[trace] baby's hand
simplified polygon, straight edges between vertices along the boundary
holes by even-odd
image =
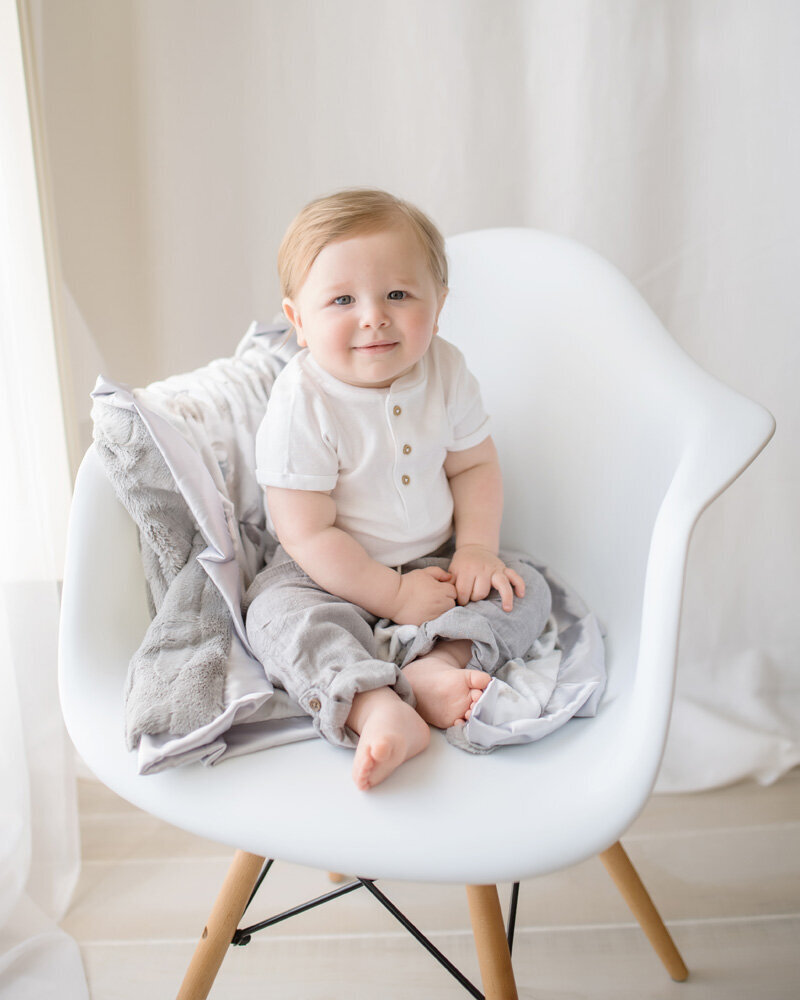
[[[493,588],[499,592],[503,610],[508,612],[512,611],[514,594],[523,598],[525,591],[524,580],[513,570],[509,569],[499,557],[490,550],[478,545],[465,545],[457,549],[449,567],[456,588],[458,604],[465,605],[471,601],[477,601],[485,599]]]
[[[456,589],[451,581],[451,574],[440,567],[432,566],[422,569],[414,570],[401,576],[391,619],[398,624],[407,624],[420,625],[453,608],[456,601]]]

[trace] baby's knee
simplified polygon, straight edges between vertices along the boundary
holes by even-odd
[[[247,592],[243,607],[244,621],[247,638],[257,658],[265,665],[271,648],[275,645],[278,634],[285,631],[292,619],[292,602],[288,600],[283,588],[273,585],[267,580],[260,582],[257,577]]]

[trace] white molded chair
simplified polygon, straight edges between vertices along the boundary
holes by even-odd
[[[775,425],[767,411],[711,378],[682,352],[628,281],[598,255],[570,241],[532,230],[502,229],[470,233],[450,239],[451,289],[440,333],[460,346],[482,384],[507,482],[504,545],[529,551],[573,585],[607,628],[608,689],[596,718],[572,721],[540,742],[475,757],[453,748],[436,732],[431,747],[370,793],[357,792],[350,779],[351,753],[314,740],[259,752],[209,768],[193,765],[145,777],[138,775],[136,757],[125,750],[122,729],[123,684],[130,659],[149,622],[135,529],[90,449],[75,486],[64,582],[60,664],[61,699],[68,730],[81,756],[101,781],[130,802],[174,825],[238,849],[178,996],[206,997],[266,857],[328,870],[414,881],[466,883],[486,998],[517,997],[495,884],[552,872],[600,853],[674,979],[686,978],[684,965],[618,842],[651,793],[663,750],[671,705],[684,575],[689,538],[701,512],[741,473],[769,440]]]

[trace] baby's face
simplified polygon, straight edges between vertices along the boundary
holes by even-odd
[[[446,294],[431,273],[421,244],[409,226],[400,223],[397,227],[368,234],[357,235],[328,244],[317,256],[296,298],[283,300],[284,312],[295,327],[300,345],[308,347],[317,364],[341,381],[360,387],[386,387],[409,371],[426,352],[437,329],[437,322]]]

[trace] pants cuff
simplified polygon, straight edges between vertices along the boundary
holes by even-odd
[[[312,717],[315,730],[329,742],[335,745],[351,748],[357,746],[358,736],[346,724],[356,694],[389,686],[404,701],[415,707],[416,701],[411,687],[399,668],[393,663],[380,660],[370,660],[336,672],[327,684],[318,684],[306,691],[299,699],[300,706]]]

